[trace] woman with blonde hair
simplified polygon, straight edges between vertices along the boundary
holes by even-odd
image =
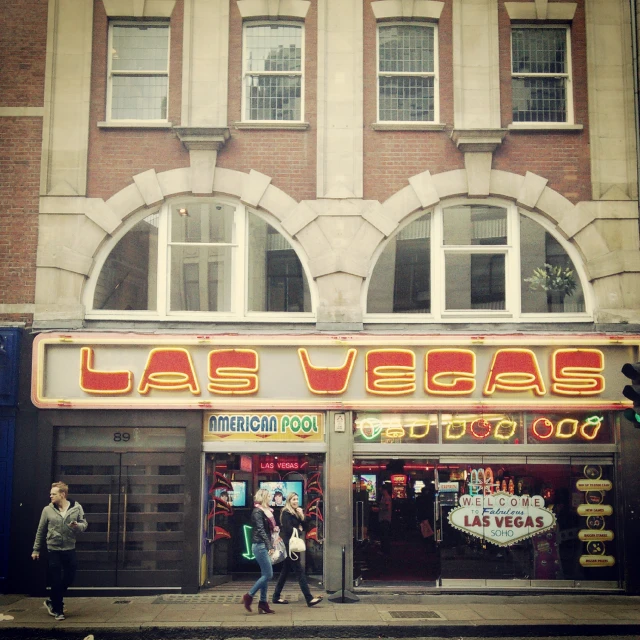
[[[261,573],[260,577],[242,599],[245,609],[250,612],[253,599],[256,593],[260,591],[258,610],[260,614],[271,614],[276,612],[269,607],[267,594],[268,582],[273,576],[273,570],[270,556],[274,553],[272,538],[272,533],[278,530],[270,503],[270,492],[265,489],[259,489],[254,496],[254,506],[251,516],[252,530],[252,552],[260,567]]]
[[[294,560],[289,553],[283,563],[273,596],[273,604],[288,604],[288,601],[280,596],[290,571],[296,576],[301,590],[309,607],[313,607],[323,600],[322,596],[314,597],[311,593],[307,581],[305,571],[300,560],[300,554],[297,554]],[[286,499],[285,505],[280,514],[280,534],[288,551],[289,544],[294,528],[303,533],[308,524],[303,511],[299,504],[299,496],[294,492],[290,492]]]

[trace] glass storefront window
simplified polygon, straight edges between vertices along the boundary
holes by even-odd
[[[354,519],[354,577],[365,585],[370,581],[396,581],[419,582],[434,586],[486,587],[508,582],[510,587],[619,588],[621,560],[618,547],[617,488],[613,458],[609,456],[520,456],[495,454],[488,456],[433,456],[426,459],[357,457],[353,463]],[[391,526],[383,526],[382,511],[385,488],[391,499]]]
[[[573,412],[467,412],[453,413],[439,412],[420,414],[396,413],[357,413],[353,423],[354,442],[374,444],[411,444],[416,446],[425,444],[488,445],[521,445],[525,444],[556,445],[612,444],[614,440],[613,413],[605,411],[593,411],[587,412],[577,410]]]
[[[203,507],[203,554],[206,565],[204,586],[210,587],[232,580],[239,574],[259,572],[259,568],[253,556],[251,548],[251,513],[253,506],[253,497],[259,488],[267,488],[272,496],[272,505],[277,523],[284,502],[291,491],[297,493],[306,516],[305,542],[307,551],[303,554],[303,566],[310,577],[322,578],[323,571],[324,515],[324,464],[322,455],[207,454],[205,469],[205,503]]]

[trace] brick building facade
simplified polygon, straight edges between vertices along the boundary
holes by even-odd
[[[378,488],[387,481],[388,460],[404,456],[409,486],[417,480],[410,461],[438,489],[438,472],[456,477],[451,465],[486,468],[501,449],[447,443],[445,421],[461,412],[505,412],[517,399],[527,439],[523,450],[513,443],[521,478],[534,477],[534,421],[540,398],[511,378],[496,396],[454,392],[423,398],[419,386],[401,386],[402,370],[418,376],[429,348],[496,344],[515,353],[532,344],[538,361],[560,345],[602,353],[601,366],[578,364],[572,391],[543,398],[541,406],[561,420],[599,410],[611,433],[607,438],[546,450],[546,474],[571,493],[579,463],[599,467],[615,487],[616,549],[600,576],[586,559],[587,576],[568,566],[552,575],[536,568],[536,546],[527,547],[526,571],[457,576],[444,561],[449,522],[444,498],[435,504],[443,563],[424,569],[435,586],[456,588],[458,579],[474,579],[484,589],[500,574],[525,586],[640,591],[633,558],[623,541],[637,535],[633,435],[620,417],[623,377],[615,367],[619,359],[637,361],[640,338],[640,269],[633,7],[627,0],[352,0],[17,0],[2,10],[0,89],[0,250],[0,325],[24,327],[23,363],[37,341],[32,371],[23,365],[20,412],[13,406],[17,459],[35,446],[39,472],[14,477],[12,537],[25,559],[35,495],[59,474],[73,475],[73,453],[106,453],[97,434],[100,429],[183,428],[187,439],[177,447],[190,516],[206,520],[199,506],[214,468],[224,472],[220,449],[200,436],[208,411],[321,411],[326,430],[321,442],[281,451],[312,457],[324,483],[324,542],[320,566],[309,567],[332,591],[339,589],[340,548],[348,548],[348,585],[362,577],[359,558],[362,529],[351,540],[356,510],[350,507],[349,487],[372,459],[379,463]],[[160,382],[147,402],[119,402],[124,393],[83,386],[82,374],[118,369],[111,353],[104,368],[98,358],[106,334],[122,340],[123,366],[138,383],[146,365],[130,352],[129,336],[175,335],[175,349],[199,337],[240,350],[257,343],[261,361],[287,362],[269,353],[270,341],[289,347],[316,344],[317,369],[327,374],[342,367],[317,345],[360,345],[392,353],[384,364],[392,381],[367,382],[362,398],[334,389],[290,391],[215,391],[215,371],[207,370],[216,401],[193,405],[176,390],[176,403],[163,404],[168,382]],[[367,412],[398,417],[408,413],[437,415],[439,439],[422,449],[384,438],[369,450],[357,438]],[[185,536],[184,573],[173,572],[164,586],[192,591],[247,568],[221,563],[213,535],[198,538]],[[96,349],[80,367],[64,389],[51,381],[63,373],[48,355],[48,335]],[[120,567],[106,582],[87,571],[86,586],[146,586]],[[250,440],[233,452],[254,455],[254,468],[268,452]],[[155,542],[141,523],[139,547],[147,554]],[[97,429],[95,437],[73,440],[81,425]],[[595,389],[584,394],[575,380],[589,375]],[[253,470],[247,490],[275,478],[258,476]],[[561,384],[544,368],[545,389]],[[14,559],[15,586],[25,563]]]

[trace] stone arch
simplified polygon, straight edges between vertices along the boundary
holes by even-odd
[[[285,231],[284,235],[295,242],[295,247],[305,269],[309,272],[307,256],[300,243],[288,230],[285,222],[292,218],[300,218],[300,206],[296,201],[280,189],[272,185],[270,177],[252,170],[248,173],[217,167],[214,172],[212,193],[207,194],[197,193],[192,190],[192,169],[188,167],[157,173],[152,169],[133,176],[133,183],[122,189],[106,200],[98,199],[84,199],[84,224],[89,224],[95,231],[91,244],[84,246],[83,266],[82,270],[74,269],[70,262],[67,269],[76,271],[76,275],[83,277],[83,286],[94,273],[97,261],[107,241],[119,233],[130,218],[137,213],[157,210],[165,201],[180,196],[207,197],[224,196],[236,198],[242,203],[266,215],[265,217]],[[65,270],[65,265],[57,264],[58,268]],[[76,291],[85,287],[76,285]]]

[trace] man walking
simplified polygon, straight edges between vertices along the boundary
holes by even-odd
[[[51,487],[50,496],[51,503],[43,509],[35,538],[32,556],[33,561],[39,559],[44,536],[46,530],[46,542],[48,554],[48,565],[49,581],[51,589],[51,598],[46,600],[44,604],[50,614],[57,620],[65,620],[63,599],[66,591],[74,580],[77,564],[75,545],[77,533],[85,531],[88,525],[82,507],[78,502],[67,499],[68,487],[64,482],[54,482]]]

